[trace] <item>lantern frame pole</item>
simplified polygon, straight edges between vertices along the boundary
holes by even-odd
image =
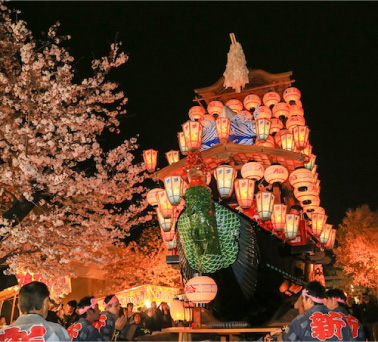
[[[10,324],[12,324],[14,315],[15,307],[16,300],[17,296],[17,292],[16,292],[13,297],[12,309],[11,314],[10,320]]]

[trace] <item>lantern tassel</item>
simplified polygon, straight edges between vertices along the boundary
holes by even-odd
[[[249,79],[248,75],[249,71],[246,65],[246,61],[244,53],[241,44],[237,42],[234,33],[231,33],[230,36],[232,44],[231,43],[230,49],[227,56],[227,64],[226,69],[223,75],[225,78],[223,87],[227,88],[230,87],[234,89],[238,93],[240,93],[242,88],[244,88],[247,83],[249,83]]]

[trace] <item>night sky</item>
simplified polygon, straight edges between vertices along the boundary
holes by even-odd
[[[8,5],[22,11],[21,18],[27,21],[36,38],[58,19],[61,23],[61,33],[73,36],[66,46],[78,62],[75,66],[79,78],[89,76],[91,58],[105,56],[116,37],[123,42],[123,49],[129,56],[129,61],[109,78],[118,82],[129,98],[127,118],[122,120],[122,133],[107,143],[114,146],[139,132],[141,147],[159,149],[161,156],[159,163],[161,168],[167,165],[163,154],[171,149],[178,149],[176,134],[188,118],[187,113],[193,103],[194,89],[212,85],[221,77],[225,69],[230,44],[229,33],[234,32],[245,53],[248,67],[274,73],[293,71],[294,86],[301,90],[306,122],[311,130],[310,137],[317,160],[321,191],[321,204],[329,216],[328,223],[339,224],[346,210],[367,203],[373,210],[378,207],[377,166],[377,79],[377,3],[371,2],[316,2],[73,2],[13,2]]]

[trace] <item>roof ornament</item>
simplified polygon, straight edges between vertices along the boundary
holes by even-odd
[[[238,41],[237,43],[234,33],[231,33],[230,36],[232,44],[231,43],[230,49],[227,56],[227,64],[226,69],[223,75],[225,78],[223,87],[227,88],[230,87],[234,89],[238,93],[240,93],[242,88],[244,88],[247,83],[249,83],[249,79],[248,75],[249,71],[246,65],[246,61],[244,53],[241,45]]]

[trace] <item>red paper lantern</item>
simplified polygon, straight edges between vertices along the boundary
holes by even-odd
[[[266,181],[270,184],[278,183],[282,183],[286,181],[288,177],[288,172],[286,168],[284,166],[280,165],[272,165],[268,167],[267,167],[264,172],[264,177]]]
[[[271,220],[273,228],[277,231],[283,231],[284,229],[285,224],[286,220],[286,213],[287,209],[286,205],[282,204],[274,204],[273,207],[272,215],[271,216]]]
[[[224,106],[222,102],[220,101],[212,101],[208,104],[207,109],[207,111],[212,115],[220,115]]]
[[[198,149],[201,147],[202,137],[202,126],[199,122],[193,121],[188,121],[182,125],[185,139],[185,142],[188,149],[189,150],[193,151]]]
[[[218,137],[221,143],[226,143],[228,139],[230,134],[231,122],[229,118],[225,118],[221,117],[217,119],[216,120],[216,129]]]
[[[260,105],[258,115],[256,112],[255,114],[255,118],[256,120],[261,119],[270,119],[272,116],[271,109],[270,111],[269,107],[264,106],[261,106]]]
[[[286,128],[292,133],[294,128],[299,125],[305,125],[305,118],[301,116],[291,116],[286,122]]]
[[[180,157],[179,156],[179,151],[174,150],[170,150],[172,151],[166,152],[166,158],[169,164],[170,165],[179,161]]]
[[[280,100],[281,99],[279,94],[275,92],[269,92],[264,95],[263,100],[264,106],[270,107],[276,105]]]
[[[245,178],[252,179],[258,181],[263,177],[264,173],[264,168],[262,164],[257,162],[248,162],[243,165],[241,169],[241,174],[243,178]]]
[[[294,151],[295,149],[294,135],[289,132],[286,132],[280,135],[281,142],[281,145],[282,149],[289,151]]]
[[[254,197],[254,191],[255,181],[250,179],[242,178],[244,179],[236,179],[235,182],[235,191],[238,203],[241,208],[250,208],[252,205]]]
[[[302,107],[297,105],[292,105],[290,106],[289,115],[292,116],[304,116],[304,111]]]
[[[296,146],[299,150],[303,150],[307,145],[309,140],[309,134],[310,130],[309,130],[308,126],[303,125],[305,126],[300,125],[302,126],[297,126],[293,128],[293,133],[294,141]]]
[[[277,118],[284,117],[288,117],[290,109],[288,104],[284,102],[280,102],[275,105],[272,110],[273,116]]]
[[[203,118],[206,112],[204,108],[200,106],[193,106],[189,111],[189,117],[192,121],[196,120],[200,121],[204,119]]]
[[[298,168],[291,173],[289,177],[289,181],[292,186],[296,189],[303,190],[301,189],[302,187],[304,191],[307,188],[311,188],[313,185],[313,176],[311,172],[305,168]]]
[[[187,146],[186,144],[185,137],[183,132],[179,132],[178,135],[179,144],[180,150],[183,155],[186,155],[188,152],[189,151]]]
[[[325,224],[324,230],[322,232],[319,237],[320,243],[324,244],[323,245],[327,243],[330,237],[332,229],[333,226],[330,224]]]
[[[274,148],[275,147],[275,143],[274,139],[270,134],[267,139],[268,140],[262,141],[256,138],[255,145],[256,146],[263,146],[270,147]]]
[[[323,231],[324,230],[327,218],[327,215],[318,213],[312,213],[311,216],[312,224],[311,222],[312,231],[315,236],[320,236]]]
[[[173,213],[173,208],[168,198],[167,192],[164,190],[159,190],[161,191],[157,192],[157,197],[158,207],[160,212],[164,218],[167,218],[172,217]]]
[[[243,105],[239,100],[235,99],[229,99],[231,100],[227,101],[225,105],[227,106],[236,113],[238,113],[243,109]]]
[[[250,112],[255,110],[257,106],[260,106],[261,104],[261,100],[259,96],[254,94],[251,94],[247,96],[243,99],[244,107]]]
[[[143,157],[145,166],[147,171],[151,173],[155,171],[157,163],[157,151],[152,149],[147,150],[143,151]]]
[[[301,92],[296,88],[294,87],[290,87],[285,90],[283,94],[283,98],[285,102],[289,103],[292,101],[296,103],[296,102],[300,100],[301,96]]]
[[[284,126],[281,120],[277,118],[271,118],[271,121],[270,134],[274,134],[280,131]]]

